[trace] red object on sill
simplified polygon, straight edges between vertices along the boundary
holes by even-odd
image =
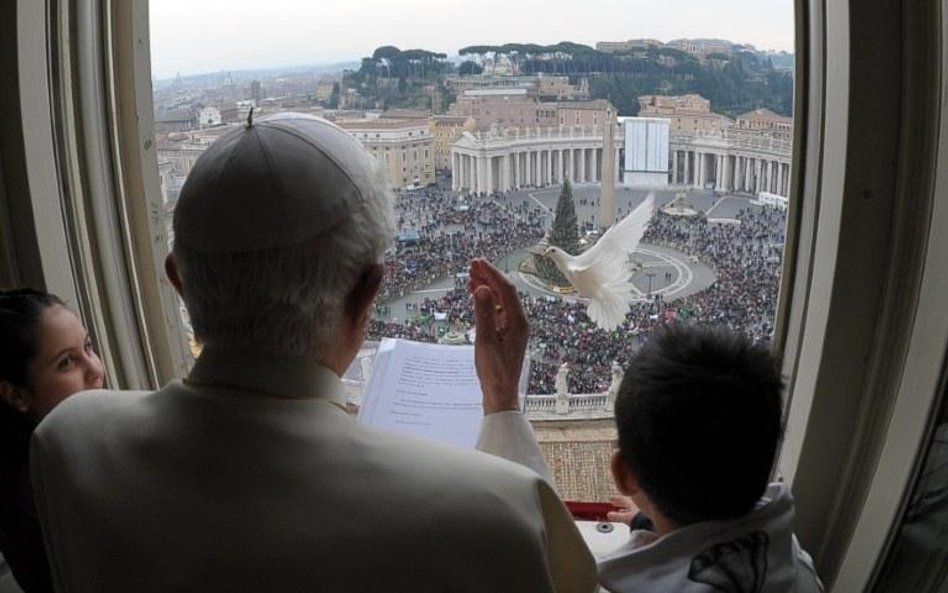
[[[603,522],[608,521],[607,514],[609,512],[620,510],[619,508],[609,503],[586,502],[572,501],[564,501],[565,505],[575,520],[599,521]]]

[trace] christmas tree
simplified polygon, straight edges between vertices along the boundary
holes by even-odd
[[[558,247],[569,254],[576,255],[581,251],[580,247],[577,219],[570,181],[565,179],[557,203],[556,212],[549,239],[549,245]],[[537,260],[537,270],[540,276],[551,283],[561,286],[568,285],[568,282],[552,261],[548,258],[544,257]]]

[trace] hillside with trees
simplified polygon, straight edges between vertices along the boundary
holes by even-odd
[[[747,46],[735,45],[732,52],[710,54],[703,60],[675,48],[656,46],[640,47],[618,52],[603,52],[582,44],[562,42],[551,45],[510,43],[502,45],[477,45],[461,48],[458,53],[463,62],[457,67],[448,60],[446,55],[419,49],[402,51],[392,46],[379,47],[371,57],[364,58],[358,71],[345,73],[344,84],[347,88],[356,88],[368,102],[386,106],[425,107],[427,99],[424,89],[433,85],[446,94],[443,82],[447,75],[492,75],[501,61],[507,61],[514,75],[546,74],[568,76],[574,83],[585,77],[589,82],[590,99],[609,99],[617,108],[620,115],[637,115],[638,109],[637,96],[647,94],[671,95],[697,93],[710,100],[712,110],[732,116],[758,108],[766,108],[784,115],[792,115],[793,87],[792,70],[786,67],[792,55],[783,53],[779,55],[780,67],[773,65],[773,53],[758,52]]]

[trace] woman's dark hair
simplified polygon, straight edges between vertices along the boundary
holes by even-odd
[[[64,306],[63,302],[55,295],[31,289],[0,290],[0,381],[7,381],[16,386],[29,390],[28,365],[37,354],[38,346],[37,341],[38,325],[45,310],[56,305]],[[5,476],[26,462],[30,436],[37,423],[35,418],[15,410],[4,402],[0,402],[0,471]]]
[[[37,327],[45,310],[56,305],[65,306],[61,299],[49,293],[31,289],[19,289],[15,290],[0,291],[0,380],[6,380],[17,386],[28,388],[27,368],[29,363],[37,354]]]

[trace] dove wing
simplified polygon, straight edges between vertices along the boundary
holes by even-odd
[[[598,269],[605,268],[600,274],[608,271],[607,276],[627,271],[628,254],[635,250],[642,238],[653,213],[654,203],[654,195],[650,193],[644,202],[617,224],[607,230],[597,243],[574,259],[571,263],[570,267],[572,271],[585,272],[594,267]]]

